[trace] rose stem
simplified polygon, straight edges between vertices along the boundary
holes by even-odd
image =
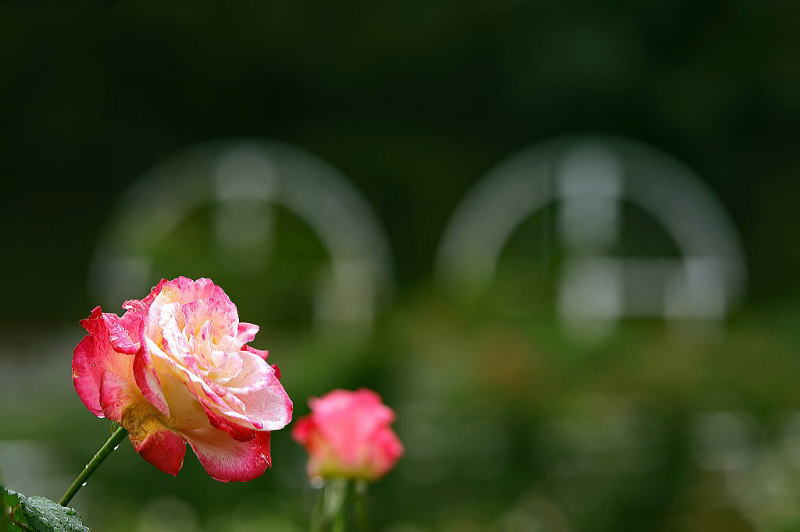
[[[367,495],[368,485],[365,480],[357,480],[355,484],[356,504],[356,513],[359,529],[363,532],[368,532],[369,528],[369,524],[367,508]]]
[[[342,477],[333,477],[326,480],[323,495],[323,519],[326,524],[328,529],[334,532],[344,531],[347,511],[347,502],[349,487],[349,479]]]
[[[79,474],[68,488],[59,502],[60,505],[66,506],[74,496],[81,488],[85,484],[87,480],[100,465],[113,451],[126,436],[127,432],[125,428],[120,426],[111,435],[85,467]]]

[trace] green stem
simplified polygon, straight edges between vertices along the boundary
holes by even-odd
[[[369,522],[367,508],[367,497],[368,485],[365,480],[357,480],[355,485],[356,503],[356,516],[359,528],[363,532],[369,532]]]
[[[325,501],[324,492],[324,488],[319,495],[312,511],[311,520],[310,532],[323,532],[325,523],[324,514],[324,505]]]
[[[345,532],[346,513],[346,509],[343,507],[340,511],[336,516],[333,525],[333,529],[332,527],[333,532]]]
[[[333,477],[325,480],[325,485],[312,516],[311,532],[342,532],[346,529],[347,513],[347,502],[349,490],[349,479],[341,477]]]
[[[78,491],[85,485],[87,480],[107,457],[113,452],[121,441],[127,436],[126,428],[119,426],[111,435],[68,488],[59,502],[60,505],[66,506]]]

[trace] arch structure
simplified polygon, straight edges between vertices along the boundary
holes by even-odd
[[[313,155],[286,144],[257,140],[240,140],[204,144],[174,155],[150,170],[122,198],[108,229],[98,245],[92,267],[90,285],[101,301],[114,306],[148,289],[161,273],[154,271],[154,254],[159,245],[196,209],[211,206],[213,211],[211,242],[215,253],[233,267],[258,272],[267,253],[252,253],[269,249],[273,236],[271,206],[284,206],[310,227],[324,247],[330,260],[317,282],[314,300],[315,321],[322,324],[341,324],[370,325],[381,297],[389,291],[392,279],[389,249],[384,233],[369,205],[336,169]]]
[[[722,320],[744,289],[746,275],[744,257],[736,230],[717,198],[691,171],[671,157],[655,149],[633,141],[602,137],[578,137],[545,142],[515,155],[493,168],[465,197],[450,220],[439,250],[437,264],[439,280],[454,291],[473,290],[490,285],[503,249],[511,234],[523,221],[549,204],[557,204],[556,228],[567,255],[558,283],[558,313],[567,330],[586,337],[603,337],[619,320],[629,317],[661,317],[671,320]],[[633,204],[659,223],[677,246],[680,257],[615,256],[611,251],[621,237],[622,204]]]

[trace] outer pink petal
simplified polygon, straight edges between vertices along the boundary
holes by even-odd
[[[303,445],[307,445],[311,440],[312,436],[316,431],[316,427],[313,420],[313,415],[308,415],[296,420],[292,428],[291,434],[294,440]]]
[[[257,325],[245,322],[240,322],[238,325],[238,330],[237,339],[243,344],[253,341],[255,337],[259,330],[259,326]]]
[[[86,407],[98,417],[106,417],[100,399],[103,374],[108,372],[119,375],[121,379],[126,377],[132,365],[132,357],[127,355],[115,352],[110,343],[105,318],[99,306],[92,310],[90,317],[80,322],[89,333],[75,348],[73,357],[72,372],[74,386],[79,397]]]
[[[114,350],[120,353],[131,354],[135,354],[140,347],[139,338],[141,316],[129,311],[121,318],[114,314],[106,313],[102,315],[107,329],[109,342]]]
[[[370,469],[375,478],[381,477],[389,471],[403,454],[405,449],[394,431],[387,427],[383,427],[373,436],[370,448],[371,454],[368,460]]]
[[[147,309],[161,291],[164,285],[170,282],[166,279],[161,279],[156,286],[152,287],[151,292],[146,297],[141,300],[134,300],[126,301],[122,308],[128,308],[129,306],[136,307],[146,312]]]
[[[104,373],[101,380],[100,393],[100,403],[105,417],[118,423],[121,423],[125,410],[131,405],[142,400],[134,383],[132,373],[126,375],[122,375],[109,371]]]
[[[122,308],[126,311],[119,320],[119,323],[129,334],[132,345],[140,343],[141,330],[148,314],[149,308],[154,299],[160,292],[163,285],[169,281],[162,279],[157,285],[152,288],[150,293],[146,297],[141,300],[128,300],[123,303]],[[133,354],[137,350],[134,350],[128,354]],[[125,336],[120,335],[123,341]]]
[[[128,300],[122,306],[126,311],[122,317],[109,313],[102,313],[102,323],[105,327],[105,333],[101,328],[99,322],[86,328],[98,336],[106,336],[112,350],[121,353],[133,355],[139,351],[141,347],[140,339],[145,318],[150,304],[155,297],[166,280],[162,280],[157,286],[152,289],[151,293],[142,300]],[[120,362],[117,358],[118,366],[124,366],[122,371],[117,371],[118,374],[124,374],[124,380],[128,380],[130,366],[130,361]],[[99,306],[93,312],[88,322],[98,316]],[[110,392],[106,392],[107,399]]]
[[[99,400],[99,392],[100,382],[104,369],[101,365],[99,368],[94,360],[102,360],[101,356],[96,355],[96,339],[91,336],[86,336],[76,347],[74,352],[72,370],[73,383],[77,394],[88,410],[99,417],[104,417],[103,410]]]
[[[141,441],[133,442],[135,450],[146,460],[165,473],[175,476],[179,472],[182,467],[186,450],[186,442],[178,435],[165,428],[152,433]]]
[[[207,473],[214,479],[224,482],[243,482],[253,480],[262,474],[271,466],[270,447],[270,432],[256,432],[254,438],[244,442],[233,439],[227,432],[210,427],[189,431],[183,431],[185,436]]]

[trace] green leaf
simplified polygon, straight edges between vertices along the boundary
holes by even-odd
[[[63,507],[55,502],[43,497],[29,497],[7,489],[1,488],[2,499],[0,519],[0,532],[90,532],[88,527],[84,526],[76,510],[68,507]]]
[[[16,493],[6,490],[0,486],[0,532],[17,532],[25,530],[20,526],[28,525],[21,510],[21,503],[19,497]]]

